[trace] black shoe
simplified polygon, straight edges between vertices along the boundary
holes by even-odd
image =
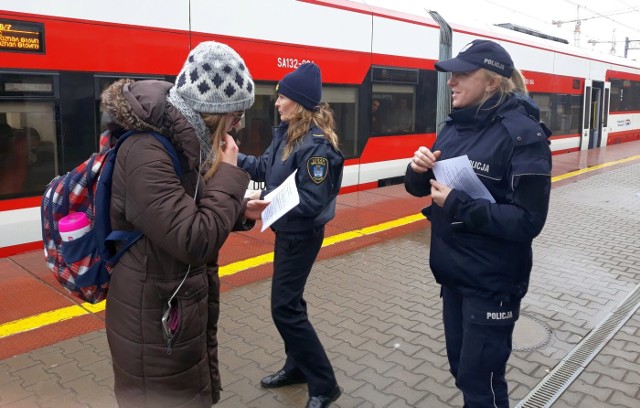
[[[273,374],[267,376],[262,379],[260,383],[263,388],[277,388],[290,385],[307,383],[304,377],[285,372],[284,370],[280,370]]]
[[[326,395],[312,396],[309,399],[305,407],[306,408],[325,408],[330,406],[333,401],[337,400],[341,396],[342,392],[342,387],[336,386],[334,390],[330,393]]]

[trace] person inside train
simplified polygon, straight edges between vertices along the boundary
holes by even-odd
[[[519,315],[521,299],[527,294],[532,263],[532,241],[541,231],[547,218],[551,185],[551,156],[548,138],[551,132],[539,120],[538,107],[528,95],[523,77],[504,48],[495,42],[486,40],[475,40],[462,49],[455,58],[436,62],[436,70],[452,73],[447,83],[452,92],[452,110],[432,148],[419,146],[406,170],[405,187],[410,194],[418,197],[431,195],[432,204],[422,211],[431,222],[430,268],[441,289],[446,350],[451,372],[468,408],[509,407],[508,389],[505,373],[512,346],[512,334]],[[492,195],[495,202],[485,198],[472,198],[469,192],[443,184],[434,178],[433,168],[443,160],[466,155],[477,176]]]
[[[114,230],[137,230],[145,234],[124,255],[112,270],[106,306],[106,332],[113,363],[115,396],[120,407],[210,407],[219,400],[221,387],[217,335],[220,289],[217,263],[219,251],[233,228],[243,228],[245,218],[256,220],[268,203],[260,200],[245,201],[244,197],[250,178],[237,164],[238,147],[229,133],[238,123],[242,115],[254,102],[254,83],[247,67],[238,53],[226,44],[206,40],[190,51],[175,84],[156,80],[118,80],[101,94],[101,107],[121,129],[141,132],[125,140],[119,149],[113,173],[111,204],[111,222]],[[169,155],[161,142],[151,135],[151,130],[165,135],[173,145],[181,158],[184,173],[179,178]]]
[[[380,108],[381,106],[381,101],[377,98],[372,100],[371,121],[371,131],[372,135],[377,135],[381,133],[382,129],[382,120]]]
[[[321,102],[322,85],[320,68],[315,64],[306,62],[282,78],[277,87],[278,96],[275,105],[281,120],[280,125],[274,129],[272,143],[260,157],[238,154],[238,165],[248,171],[254,181],[266,182],[266,189],[257,193],[263,198],[281,184],[288,176],[297,171],[295,178],[300,200],[299,204],[272,225],[272,229],[275,233],[274,266],[271,295],[271,306],[272,318],[283,340],[286,357],[282,369],[261,379],[261,387],[274,388],[307,382],[309,397],[306,408],[318,408],[327,407],[341,395],[342,390],[338,385],[333,369],[318,336],[308,318],[306,301],[303,296],[306,282],[323,242],[325,224],[335,217],[336,200],[341,184],[344,159],[338,148],[339,139],[336,133],[333,112],[327,103]]]
[[[15,195],[24,194],[26,186],[29,168],[29,153],[28,142],[24,132],[14,128],[7,123],[0,123],[0,195]]]
[[[26,137],[29,150],[29,166],[28,175],[26,183],[26,189],[30,192],[40,192],[44,191],[49,182],[55,177],[55,154],[54,150],[55,146],[53,142],[43,141],[38,130],[33,127],[24,127],[19,131]]]
[[[391,133],[410,133],[413,129],[413,113],[410,108],[408,100],[406,97],[403,97],[398,100],[397,107],[393,109],[391,116],[391,125],[387,132]]]

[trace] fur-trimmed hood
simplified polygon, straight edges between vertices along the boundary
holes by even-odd
[[[101,95],[101,109],[108,113],[113,121],[124,129],[147,131],[151,130],[162,133],[162,121],[166,108],[166,95],[173,84],[163,81],[142,81],[138,83],[130,79],[121,79],[109,86]],[[139,99],[140,95],[135,91],[141,91],[145,101]]]
[[[169,138],[179,151],[185,155],[192,170],[199,164],[200,146],[194,129],[180,112],[167,101],[167,96],[173,84],[165,81],[151,80],[135,81],[131,79],[121,79],[109,86],[101,95],[101,110],[109,115],[110,120],[125,130],[153,131],[163,134]]]

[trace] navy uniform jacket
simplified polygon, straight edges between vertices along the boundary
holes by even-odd
[[[551,153],[547,137],[552,133],[539,120],[539,109],[528,96],[517,94],[510,97],[496,108],[478,111],[477,106],[451,112],[431,151],[441,150],[440,160],[467,154],[476,174],[496,200],[493,204],[485,199],[473,199],[461,190],[452,190],[442,208],[434,204],[423,211],[432,224],[430,266],[438,283],[461,289],[463,293],[496,299],[521,298],[527,292],[532,263],[531,241],[542,231],[547,216],[551,185]],[[405,186],[410,195],[425,196],[430,194],[429,178],[434,178],[432,171],[416,174],[409,165],[405,178]],[[488,101],[484,106],[493,106],[496,97]]]
[[[273,230],[279,232],[303,232],[315,227],[323,226],[335,216],[336,199],[342,182],[344,159],[341,153],[333,148],[320,129],[314,126],[305,134],[286,160],[282,161],[282,155],[286,142],[287,123],[283,122],[280,126],[273,129],[273,138],[271,144],[260,157],[248,156],[240,153],[238,159],[238,165],[248,172],[254,181],[265,182],[266,187],[261,194],[261,198],[282,184],[297,168],[296,183],[299,193],[300,203],[272,225]]]

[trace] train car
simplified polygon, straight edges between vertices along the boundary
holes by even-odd
[[[448,53],[453,55],[473,38],[488,38],[499,42],[511,53],[518,67],[522,69],[533,97],[541,107],[543,121],[555,132],[550,143],[555,154],[640,139],[640,64],[634,61],[587,52],[569,45],[503,27],[467,25],[446,20],[451,29],[449,43],[443,20],[428,12],[409,13],[375,5],[377,1],[319,0],[238,0],[223,2],[200,0],[109,1],[69,0],[45,3],[33,0],[3,0],[0,11],[0,258],[41,247],[39,205],[43,189],[54,176],[70,170],[95,151],[101,127],[99,105],[100,91],[119,78],[174,80],[189,50],[202,41],[215,40],[229,44],[242,55],[256,81],[256,103],[245,115],[243,129],[236,135],[242,152],[259,155],[270,143],[271,129],[279,120],[274,110],[275,84],[279,79],[305,61],[314,61],[323,69],[323,99],[334,108],[346,166],[341,193],[351,192],[400,182],[411,154],[420,145],[430,146],[436,138],[438,121],[443,117],[437,102],[446,100],[445,75],[435,72],[433,63]]]

